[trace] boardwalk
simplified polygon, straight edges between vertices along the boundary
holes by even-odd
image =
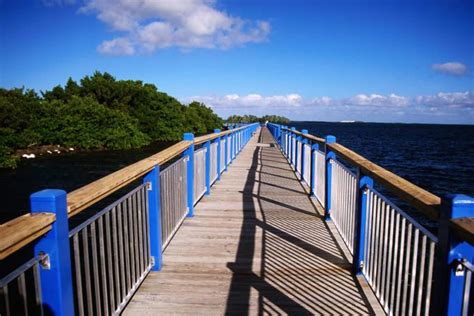
[[[163,314],[286,314],[372,314],[379,309],[364,294],[356,279],[351,275],[350,264],[336,241],[336,236],[318,213],[284,157],[274,145],[270,133],[265,128],[253,138],[219,181],[214,185],[210,196],[205,196],[196,207],[194,217],[185,221],[164,253],[163,271],[149,274],[125,310],[124,315]]]

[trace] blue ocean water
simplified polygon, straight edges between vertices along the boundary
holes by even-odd
[[[294,127],[298,130],[307,129],[309,133],[318,136],[332,135],[336,136],[338,142],[388,170],[439,196],[449,193],[456,193],[474,196],[474,125],[443,125],[409,124],[367,123],[292,122],[288,125]]]

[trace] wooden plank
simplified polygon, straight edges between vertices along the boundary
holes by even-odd
[[[0,259],[2,260],[11,254],[43,235],[51,229],[51,225],[55,220],[55,214],[51,213],[29,213],[16,218],[10,221],[0,225]]]
[[[363,173],[371,177],[377,182],[381,184],[393,193],[418,209],[431,219],[435,220],[439,218],[439,211],[441,200],[439,197],[426,190],[421,188],[401,177],[381,167],[340,144],[335,143],[333,144],[327,144],[328,148],[340,156],[349,163],[360,168]]]
[[[86,208],[123,187],[148,173],[156,165],[160,165],[171,160],[179,155],[191,145],[191,141],[182,141],[173,145],[158,153],[119,170],[111,174],[97,180],[87,185],[68,193],[68,216],[71,217],[77,214]]]
[[[462,240],[469,242],[472,245],[474,245],[474,217],[466,217],[462,218],[452,219],[450,222],[451,227],[456,235]]]

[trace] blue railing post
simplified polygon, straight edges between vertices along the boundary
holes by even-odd
[[[362,175],[360,169],[358,169],[357,176],[357,190],[356,201],[355,220],[354,243],[353,272],[357,275],[361,274],[363,266],[365,263],[365,259],[364,246],[366,231],[366,224],[368,201],[368,188],[372,188],[374,184],[373,179],[367,176]]]
[[[296,152],[294,156],[293,153],[295,152],[295,146],[293,144],[293,139],[295,139],[296,135],[295,133],[294,135],[295,127],[291,127],[291,131],[290,136],[291,134],[291,140],[290,145],[291,143],[290,156],[290,161],[291,165],[295,166],[295,162],[293,158],[294,157],[295,157],[296,160]],[[296,145],[296,142],[295,143]]]
[[[160,193],[160,166],[156,165],[144,178],[144,183],[147,183],[149,210],[149,227],[150,249],[150,253],[152,260],[152,270],[157,271],[161,270],[162,264],[162,239],[161,226]]]
[[[301,154],[301,169],[300,174],[301,172],[301,179],[299,180],[303,181],[304,180],[304,176],[305,164],[309,162],[306,162],[305,159],[305,144],[308,144],[308,139],[301,137],[302,141]],[[308,134],[308,130],[304,129],[302,131],[303,134]]]
[[[285,144],[284,153],[287,159],[289,158],[289,137],[288,126],[284,126],[284,130],[285,136],[284,134],[285,140]]]
[[[217,155],[216,159],[217,176],[217,180],[215,181],[219,181],[221,176],[221,171],[220,173],[221,167],[221,158],[220,160],[221,154],[221,149],[222,151],[221,144],[221,137],[219,136],[213,140],[217,143]],[[214,133],[218,134],[222,131],[219,129],[214,129]]]
[[[74,298],[70,251],[68,216],[67,209],[67,195],[65,191],[61,190],[56,190],[48,189],[33,193],[30,197],[31,209],[31,213],[46,212],[54,213],[56,217],[51,229],[46,235],[38,240],[34,246],[35,255],[47,255],[47,260],[49,260],[48,268],[40,269],[41,289],[43,304],[49,308],[49,313],[55,315],[74,315]]]
[[[230,163],[228,158],[229,152],[229,145],[228,147],[229,137],[227,133],[224,137],[224,171],[228,172],[228,164]]]
[[[295,171],[300,173],[301,175],[301,170],[298,170],[298,157],[302,154],[299,151],[298,146],[299,148],[298,143],[301,142],[302,138],[302,137],[298,135],[297,137],[295,134],[295,140],[296,138],[295,145],[295,163],[294,161],[295,167]],[[301,157],[300,158],[301,160]],[[300,167],[301,169],[301,166]]]
[[[277,125],[277,142],[280,147],[281,145],[281,130],[282,126],[281,125]]]
[[[316,159],[315,152],[320,149],[318,144],[312,144],[311,149],[311,156],[310,161],[311,159],[310,178],[310,196],[315,196],[317,181],[319,180],[316,175],[317,171],[316,166]]]
[[[194,137],[193,133],[183,133],[183,140],[187,141],[191,141],[191,145],[183,152],[183,156],[185,156],[188,158],[187,167],[187,192],[188,212],[187,217],[193,217],[194,196],[193,198],[194,192]]]
[[[210,167],[211,154],[210,141],[206,141],[203,145],[203,146],[206,150],[205,161],[205,182],[206,188],[205,195],[209,195],[210,193],[210,187],[211,183],[210,176],[210,171],[211,165]]]
[[[331,135],[325,136],[325,180],[326,178],[325,185],[325,220],[330,220],[331,200],[331,194],[332,174],[332,170],[331,159],[336,159],[336,154],[329,149],[328,144],[336,143],[336,137]]]
[[[467,315],[467,311],[463,313],[464,286],[466,279],[466,272],[461,262],[462,260],[466,260],[472,265],[474,261],[474,246],[466,241],[459,240],[450,227],[450,220],[455,218],[472,217],[474,213],[474,198],[466,195],[446,195],[442,200],[438,233],[439,247],[437,261],[437,267],[434,273],[440,278],[435,282],[436,286],[434,297],[438,305],[433,308],[440,308],[442,314],[451,315]]]

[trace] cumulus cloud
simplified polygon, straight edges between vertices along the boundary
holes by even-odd
[[[433,95],[409,97],[401,96],[394,94],[385,95],[375,94],[366,95],[360,94],[347,98],[334,99],[326,96],[307,99],[298,94],[294,93],[283,95],[263,96],[255,93],[246,95],[232,94],[221,96],[195,96],[187,98],[184,102],[190,102],[194,100],[202,102],[215,108],[264,108],[273,109],[277,108],[292,109],[303,107],[349,107],[355,110],[360,109],[377,109],[387,111],[402,111],[405,109],[425,107],[432,110],[459,108],[474,109],[474,92],[453,92],[449,93],[440,93]]]
[[[468,66],[460,62],[445,62],[447,63],[438,64],[434,64],[432,65],[432,69],[437,72],[447,74],[449,75],[460,76],[466,75],[468,72]]]
[[[230,94],[222,96],[194,96],[187,99],[190,103],[193,100],[199,101],[216,108],[220,107],[231,108],[243,108],[267,107],[272,108],[276,107],[287,108],[294,108],[302,106],[304,102],[303,98],[299,94],[293,93],[291,94],[283,95],[263,96],[259,94],[250,94],[246,95]]]
[[[130,55],[136,53],[149,53],[159,49],[170,47],[178,47],[183,49],[200,48],[217,48],[224,49],[249,43],[258,43],[266,40],[271,30],[270,22],[264,21],[250,21],[237,17],[232,16],[225,12],[217,9],[213,0],[86,0],[85,4],[81,7],[80,12],[96,15],[98,19],[105,23],[111,30],[120,34],[120,36],[104,42],[97,48],[102,54],[123,55]]]

